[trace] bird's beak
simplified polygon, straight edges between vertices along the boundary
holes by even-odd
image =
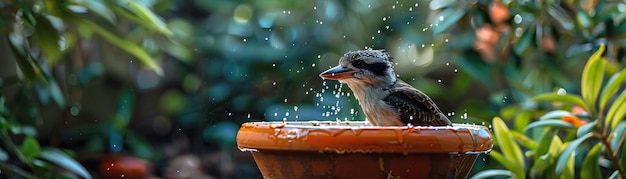
[[[325,71],[320,74],[320,77],[324,79],[336,80],[340,80],[350,78],[352,78],[353,73],[357,71],[356,70],[346,67],[344,67],[340,65],[337,66],[332,68]]]

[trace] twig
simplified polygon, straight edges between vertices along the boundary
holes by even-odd
[[[603,135],[601,138],[602,142],[606,147],[607,152],[609,153],[609,157],[611,161],[619,173],[621,177],[622,178],[626,178],[626,174],[621,167],[617,158],[616,155],[612,155],[614,154],[613,150],[610,145],[610,144],[605,136]]]

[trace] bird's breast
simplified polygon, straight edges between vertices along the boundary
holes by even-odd
[[[360,105],[367,119],[372,125],[379,126],[400,126],[407,125],[400,121],[400,115],[397,110],[392,107],[382,100],[389,94],[381,89],[369,88],[356,88],[351,87],[355,96],[359,102]]]

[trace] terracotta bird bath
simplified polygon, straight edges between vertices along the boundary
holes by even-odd
[[[448,126],[438,127],[404,126],[370,126],[364,122],[312,122],[252,122],[242,124],[237,136],[238,147],[245,152],[251,152],[264,178],[290,179],[295,178],[466,178],[478,155],[482,153],[487,153],[491,150],[493,143],[490,132],[485,126],[455,124],[453,128]]]

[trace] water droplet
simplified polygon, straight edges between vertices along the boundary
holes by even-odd
[[[382,20],[385,21],[386,21],[387,17],[383,17]]]
[[[440,16],[439,19],[440,21],[444,21],[444,16]],[[432,24],[431,23],[431,25],[432,25]]]
[[[246,42],[248,40],[244,38],[243,40],[242,38],[243,42]]]
[[[440,79],[438,79],[437,82],[440,83],[443,81]]]
[[[557,95],[566,95],[567,93],[565,89],[563,88],[559,88],[557,91]]]

